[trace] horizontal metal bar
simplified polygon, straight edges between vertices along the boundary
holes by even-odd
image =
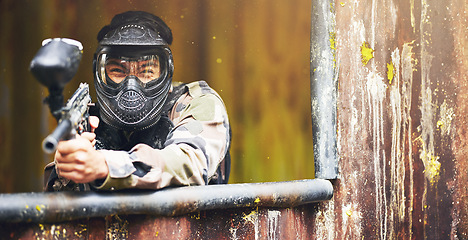
[[[283,182],[237,184],[198,186],[173,188],[156,191],[95,192],[66,192],[32,193],[0,194],[0,222],[58,222],[83,218],[100,217],[115,214],[143,214],[167,216],[173,216],[206,210],[247,207],[291,207],[313,202],[328,200],[333,197],[333,187],[330,181],[318,179]]]

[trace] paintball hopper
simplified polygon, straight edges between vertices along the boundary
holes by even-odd
[[[53,39],[47,39],[42,42],[42,46],[30,63],[30,70],[39,82],[50,89],[62,89],[73,77],[76,73],[81,60],[83,47],[79,41],[65,38],[55,38]]]
[[[73,77],[77,72],[82,55],[83,45],[78,41],[65,38],[54,38],[52,39],[47,39],[42,42],[42,46],[32,60],[30,64],[30,70],[39,82],[48,88],[50,95],[43,101],[49,105],[52,115],[58,120],[60,119],[61,115],[60,111],[63,105],[63,88]]]

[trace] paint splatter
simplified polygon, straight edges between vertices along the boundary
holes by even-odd
[[[41,205],[43,204],[39,205],[36,205],[36,210],[40,212],[42,212],[45,207],[45,205]]]
[[[430,152],[427,152],[423,150],[421,153],[420,157],[424,164],[425,169],[424,172],[426,177],[432,185],[438,180],[440,173],[441,165],[442,164],[438,161],[439,157]]]
[[[330,49],[332,50],[333,56],[333,68],[336,68],[336,53],[337,49],[336,48],[336,33],[332,32],[331,31],[329,40],[330,42]]]
[[[364,66],[374,57],[373,54],[374,50],[371,48],[370,47],[368,43],[364,41],[362,45],[361,46],[361,59]]]
[[[242,218],[244,221],[252,223],[254,226],[255,235],[255,239],[259,239],[260,234],[259,227],[259,220],[258,222],[259,217],[258,208],[256,208],[256,210],[251,211],[247,216],[244,212],[244,216]]]
[[[336,33],[332,33],[334,32],[330,33],[330,39],[329,37],[330,44],[330,48],[335,51],[336,51]]]
[[[395,70],[393,62],[389,62],[391,63],[387,63],[387,78],[389,82],[390,86],[392,83],[392,81],[395,75]]]

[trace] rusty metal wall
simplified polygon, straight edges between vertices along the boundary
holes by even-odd
[[[308,180],[274,183],[234,184],[225,185],[197,186],[175,188],[158,191],[140,191],[105,193],[87,192],[26,193],[14,194],[0,194],[0,239],[8,238],[13,239],[305,239],[310,237],[313,229],[310,221],[317,210],[316,202],[329,200],[332,196],[333,186],[328,180],[314,179]]]
[[[147,215],[115,215],[102,218],[95,218],[56,223],[1,223],[0,228],[3,237],[14,239],[134,239],[308,239],[314,236],[313,228],[309,220],[315,217],[311,210],[315,209],[316,205],[310,204],[294,208],[251,208],[204,211],[177,217],[159,217]]]
[[[332,11],[335,15],[335,30],[330,32],[330,46],[336,48],[336,62],[339,67],[337,111],[337,143],[340,175],[335,184],[335,196],[333,200],[322,205],[314,221],[315,239],[468,239],[468,177],[467,142],[468,78],[467,47],[468,43],[467,0],[372,0],[360,1],[342,0],[330,2]]]

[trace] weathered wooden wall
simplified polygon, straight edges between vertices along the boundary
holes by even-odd
[[[344,1],[330,1],[335,18],[335,29],[330,34],[330,46],[336,49],[336,63],[339,67],[337,114],[337,125],[340,178],[335,182],[335,196],[333,200],[323,205],[315,220],[315,239],[468,239],[468,145],[468,114],[468,62],[467,49],[468,43],[467,4],[466,0],[411,0],[407,1],[389,0]]]

